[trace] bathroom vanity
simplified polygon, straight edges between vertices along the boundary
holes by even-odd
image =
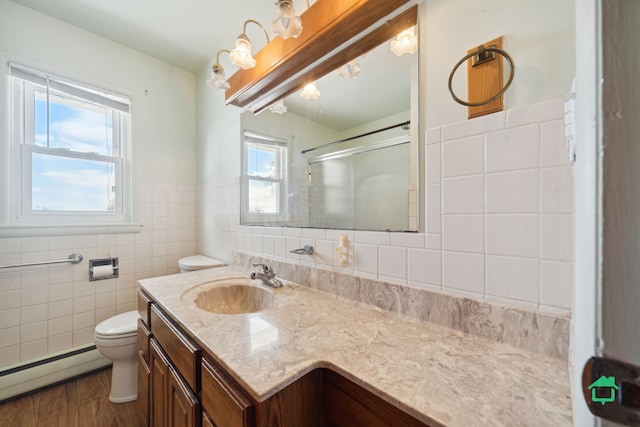
[[[141,280],[138,297],[139,323],[139,402],[151,426],[215,426],[219,427],[252,426],[422,426],[519,425],[554,426],[571,425],[569,377],[566,365],[509,346],[401,316],[288,282],[283,287],[272,289],[248,279],[248,272],[233,266],[184,274]],[[267,291],[274,298],[254,312],[241,314],[220,314],[198,307],[194,297],[214,288],[240,284]]]

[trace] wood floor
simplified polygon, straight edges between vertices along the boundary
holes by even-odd
[[[23,427],[71,427],[75,426],[88,427],[94,426],[107,427],[136,427],[142,425],[136,401],[128,403],[115,404],[108,400],[111,376],[111,369],[107,369],[35,393],[0,405],[0,426]]]

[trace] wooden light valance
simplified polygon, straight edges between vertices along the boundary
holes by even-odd
[[[417,24],[417,6],[412,7],[372,30],[352,44],[345,44],[397,10],[409,7],[415,3],[409,0],[319,0],[307,9],[301,16],[304,28],[302,34],[296,39],[290,38],[286,40],[276,37],[254,56],[257,63],[256,67],[246,70],[239,69],[228,80],[230,87],[226,92],[226,103],[240,107],[250,106],[254,112],[259,112],[275,102],[300,89],[306,84],[316,80],[393,37],[403,30]],[[312,67],[318,60],[323,58],[322,62]]]

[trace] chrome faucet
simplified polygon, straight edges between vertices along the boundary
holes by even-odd
[[[275,288],[283,286],[283,283],[275,277],[276,275],[270,266],[265,264],[255,263],[252,265],[255,267],[261,266],[263,271],[261,272],[253,272],[249,275],[251,279],[260,279],[262,282],[264,284]]]

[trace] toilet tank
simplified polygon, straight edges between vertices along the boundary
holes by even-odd
[[[226,265],[222,261],[201,255],[196,255],[182,258],[178,261],[178,265],[181,273],[190,271],[194,271],[211,268],[220,267]]]

